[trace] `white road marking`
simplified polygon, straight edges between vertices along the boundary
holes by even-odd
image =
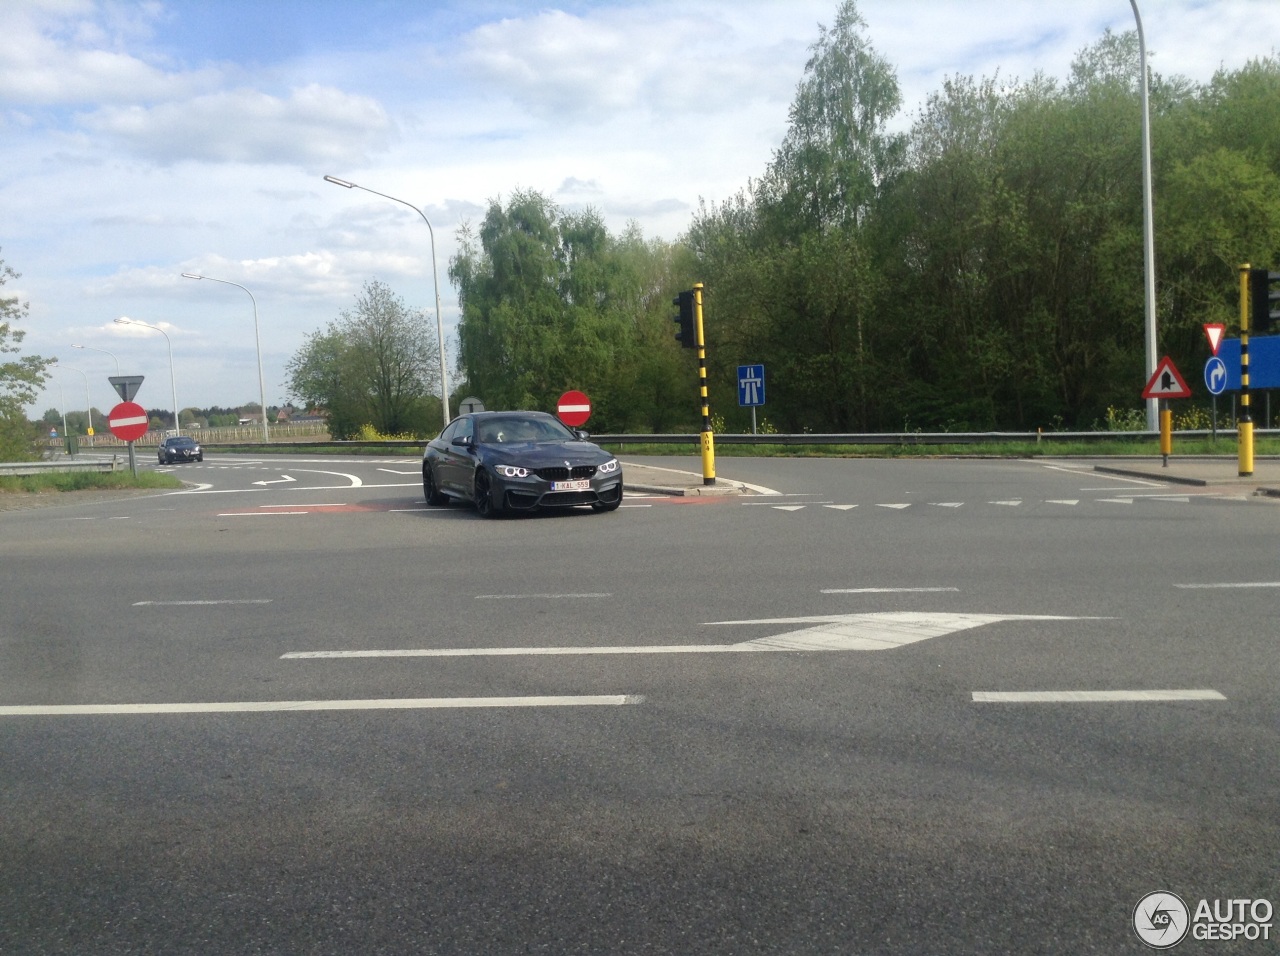
[[[345,473],[316,470],[305,470],[309,473],[331,475],[348,479],[350,482],[350,488],[356,488],[364,486],[362,480],[357,476]]]
[[[997,501],[989,501],[988,504],[1006,506],[1019,506],[1023,502],[1020,500],[999,500]]]
[[[343,503],[296,503],[287,505],[279,504],[271,504],[259,505],[260,508],[265,509],[293,508],[314,507],[345,507]]]
[[[876,505],[879,507],[899,510],[908,508],[912,505],[909,503],[884,503]]]
[[[973,702],[1046,703],[1129,702],[1216,700],[1227,700],[1218,690],[1201,690],[1148,690],[1017,692],[973,692]]]
[[[309,514],[309,512],[303,511],[263,511],[261,512],[219,513],[215,516],[222,517],[270,516],[280,516],[303,515]]]
[[[845,651],[889,649],[997,622],[1012,621],[1050,621],[1099,620],[1103,618],[1032,615],[1014,615],[887,612],[879,613],[733,621],[707,622],[711,625],[761,625],[801,623],[819,625],[764,638],[732,644],[463,648],[308,651],[290,652],[281,655],[281,659],[331,659],[432,657],[611,655]]]
[[[415,475],[419,474],[419,470],[406,471],[380,467],[376,470],[393,474],[406,475]]]
[[[291,483],[296,482],[296,479],[288,475],[282,475],[282,477],[278,479],[257,481],[252,483],[255,485],[263,486],[281,483]]]
[[[936,593],[941,592],[956,593],[960,589],[956,587],[869,587],[867,588],[829,589],[821,589],[820,593],[829,594],[885,593]]]
[[[1142,479],[1126,476],[1114,475],[1103,472],[1097,472],[1091,469],[1053,465],[1041,465],[1049,470],[1059,471],[1081,477],[1089,476],[1096,479],[1117,481],[1143,485],[1150,487],[1161,487],[1161,483],[1147,479]]]
[[[1131,505],[1135,502],[1133,498],[1105,498],[1097,500],[1103,503],[1110,503]]]
[[[309,711],[493,708],[588,706],[622,706],[643,703],[643,695],[583,695],[579,696],[541,696],[511,697],[321,700],[132,704],[50,705],[0,706],[0,716],[128,715],[159,714],[286,712]]]
[[[1187,589],[1242,589],[1265,588],[1280,588],[1280,582],[1228,582],[1226,583],[1200,583],[1174,584],[1174,588]]]
[[[1052,504],[1060,504],[1064,505],[1073,506],[1080,504],[1078,499],[1048,499],[1045,503]]]
[[[958,508],[962,506],[964,502],[933,502],[932,505],[937,507],[954,508]]]
[[[836,510],[846,511],[854,509],[859,506],[855,504],[828,504],[822,506],[824,507]]]
[[[143,606],[196,606],[219,605],[256,604],[271,604],[273,599],[226,599],[224,600],[184,600],[162,601],[142,601],[134,602],[132,606],[138,607]]]
[[[776,510],[781,510],[791,512],[802,510],[807,506],[800,504],[802,505],[777,505],[771,506]]]
[[[495,600],[516,599],[567,599],[590,598],[604,598],[611,597],[612,593],[540,593],[536,594],[482,594],[474,596],[476,600],[491,599]]]

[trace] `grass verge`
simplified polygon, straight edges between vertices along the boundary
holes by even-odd
[[[183,483],[174,476],[141,470],[136,478],[128,472],[107,473],[85,472],[69,472],[22,476],[0,476],[0,493],[46,493],[78,491],[92,489],[146,489],[169,490],[183,488]]]

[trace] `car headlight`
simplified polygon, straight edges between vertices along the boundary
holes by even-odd
[[[498,465],[495,469],[500,476],[508,478],[527,478],[530,474],[530,470],[524,467],[509,465]]]
[[[606,475],[611,474],[619,470],[620,466],[619,462],[616,458],[610,460],[597,468],[597,474],[602,475]]]

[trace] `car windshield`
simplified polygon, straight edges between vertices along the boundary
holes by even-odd
[[[178,447],[188,447],[193,446],[196,444],[194,440],[190,438],[172,438],[167,441],[167,445]]]
[[[477,439],[479,443],[552,442],[573,440],[577,437],[560,423],[552,419],[506,417],[477,421]]]

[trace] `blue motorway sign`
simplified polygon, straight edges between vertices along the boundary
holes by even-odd
[[[738,393],[740,406],[761,406],[765,404],[765,392],[764,367],[762,364],[738,366]]]
[[[1280,335],[1250,337],[1250,389],[1263,389],[1280,388]],[[1205,380],[1210,392],[1215,395],[1225,391],[1239,391],[1241,387],[1240,352],[1240,340],[1236,338],[1222,339],[1217,355],[1207,362],[1205,368]],[[1221,385],[1216,392],[1210,375],[1217,368]]]

